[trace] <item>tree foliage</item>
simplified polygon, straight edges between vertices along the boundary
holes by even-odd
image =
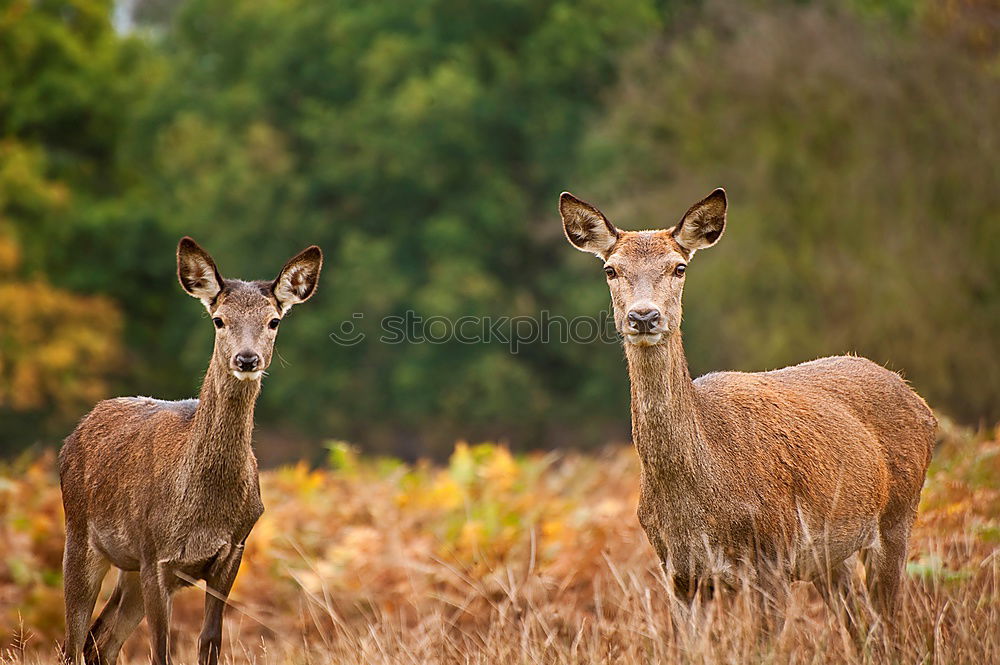
[[[684,210],[689,201],[716,185],[726,185],[732,203],[726,240],[694,261],[686,294],[687,346],[695,368],[770,369],[830,353],[855,352],[902,371],[933,406],[967,419],[1000,418],[1000,365],[996,357],[1000,328],[1000,197],[996,146],[1000,145],[1000,86],[988,70],[921,32],[897,32],[824,7],[776,6],[764,13],[725,4],[706,16],[698,29],[649,44],[629,62],[612,111],[593,134],[589,152],[594,178],[627,225],[664,226],[675,220],[649,218],[661,209]]]
[[[139,117],[128,152],[153,172],[142,197],[149,214],[174,235],[191,234],[218,255],[224,275],[270,277],[285,257],[308,243],[319,242],[328,256],[319,297],[284,330],[278,347],[284,364],[269,378],[262,411],[383,449],[413,440],[408,455],[447,449],[458,434],[504,434],[541,443],[547,430],[570,420],[580,407],[554,390],[567,377],[550,375],[557,349],[514,355],[503,344],[380,344],[382,318],[412,311],[418,317],[533,316],[552,305],[552,277],[558,274],[558,248],[538,239],[555,237],[550,202],[571,173],[583,124],[598,109],[600,91],[613,80],[617,55],[651,32],[659,19],[647,2],[502,2],[471,5],[438,0],[410,5],[358,2],[271,1],[238,3],[192,0],[183,5],[162,47],[172,64]],[[197,311],[186,301],[184,310],[165,322],[167,338],[180,340],[182,365],[190,384],[204,365],[211,327],[191,327]],[[357,346],[338,346],[327,337],[344,322],[357,322],[368,338]]]
[[[173,248],[180,235],[192,235],[215,255],[225,276],[273,278],[285,258],[310,243],[320,243],[328,257],[318,295],[282,329],[276,361],[260,402],[259,421],[273,432],[334,436],[407,457],[444,454],[458,437],[507,439],[515,447],[595,444],[627,433],[627,378],[618,349],[602,343],[525,343],[513,354],[508,343],[384,343],[382,321],[389,315],[437,322],[489,316],[479,330],[505,317],[598,316],[610,306],[599,267],[565,246],[555,209],[556,194],[566,188],[602,206],[624,227],[669,227],[654,211],[678,212],[717,184],[731,195],[730,229],[720,247],[697,257],[689,281],[685,328],[692,370],[770,368],[820,355],[856,351],[903,370],[934,407],[968,420],[999,417],[1000,377],[993,340],[1000,338],[997,217],[997,34],[975,19],[991,2],[857,0],[842,8],[774,0],[753,4],[575,0],[383,3],[350,0],[148,0],[139,3],[136,32],[113,30],[111,0],[10,0],[0,13],[0,290],[18,312],[0,330],[6,448],[63,431],[99,395],[144,393],[175,399],[194,395],[211,350],[212,326],[174,281]],[[358,345],[334,343],[346,324],[367,335]],[[36,392],[14,387],[13,369],[30,377]],[[41,362],[53,344],[63,364]]]
[[[110,25],[111,3],[101,0],[72,0],[56,2],[11,1],[0,9],[0,244],[0,308],[4,313],[0,334],[0,415],[5,423],[0,449],[31,442],[33,437],[66,433],[59,428],[79,417],[82,410],[112,392],[122,356],[120,302],[70,279],[74,272],[94,272],[100,269],[87,262],[87,245],[79,241],[89,233],[112,231],[105,225],[93,228],[118,195],[116,160],[118,132],[128,119],[129,104],[139,84],[133,72],[144,47],[115,34]]]

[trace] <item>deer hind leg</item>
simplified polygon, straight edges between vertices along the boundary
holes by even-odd
[[[222,616],[225,604],[239,568],[243,552],[242,544],[233,549],[226,557],[213,564],[206,576],[207,588],[203,629],[199,639],[199,665],[217,665],[221,649],[222,635]]]
[[[847,601],[850,599],[853,587],[852,580],[853,572],[850,566],[852,558],[837,565],[829,567],[827,576],[814,579],[813,584],[831,611],[839,613],[845,609]]]
[[[858,655],[854,647],[863,642],[864,632],[864,622],[860,613],[862,608],[857,604],[855,569],[856,561],[854,556],[835,566],[830,566],[828,576],[813,580],[813,584],[822,597],[831,612],[839,618],[853,643],[845,642],[845,646],[852,655]]]
[[[169,644],[169,627],[171,611],[171,590],[167,583],[167,575],[171,573],[164,562],[144,562],[139,572],[143,603],[150,635],[151,649],[151,660],[154,665],[170,665]]]
[[[764,638],[781,637],[785,632],[788,609],[792,595],[791,581],[786,577],[779,575],[774,571],[757,571],[753,573],[749,571],[743,574],[750,576],[746,579],[751,583],[744,587],[759,622],[759,637]]]
[[[900,584],[906,561],[909,534],[916,514],[916,509],[902,519],[891,523],[880,525],[881,547],[867,552],[864,561],[866,572],[866,585],[874,607],[887,626],[891,628],[898,605]]]
[[[116,665],[121,647],[140,622],[144,614],[141,584],[138,572],[120,571],[117,585],[111,597],[92,627],[84,652],[86,665]]]
[[[90,544],[85,531],[68,528],[64,553],[64,593],[66,624],[66,636],[62,652],[63,661],[73,665],[77,664],[88,633],[93,612],[103,579],[110,565],[101,553]]]

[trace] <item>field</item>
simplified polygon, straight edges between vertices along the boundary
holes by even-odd
[[[266,513],[253,532],[227,615],[225,648],[233,663],[674,663],[825,663],[829,662],[1000,663],[1000,488],[1000,434],[994,431],[971,432],[943,422],[938,450],[925,489],[906,574],[904,607],[894,637],[876,627],[861,645],[850,640],[842,622],[807,584],[793,586],[783,629],[761,639],[747,592],[730,593],[686,610],[672,598],[635,516],[638,488],[637,460],[631,448],[615,447],[595,455],[546,453],[512,456],[503,446],[458,444],[446,467],[361,457],[348,444],[331,443],[327,468],[295,466],[264,472],[261,477]],[[61,572],[62,514],[52,454],[11,462],[0,471],[0,663],[53,663],[62,628]],[[202,593],[188,588],[175,596],[173,648],[179,662],[191,662],[200,625]],[[130,662],[146,662],[147,638],[142,626],[124,648]]]

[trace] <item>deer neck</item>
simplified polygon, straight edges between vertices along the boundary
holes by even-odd
[[[711,470],[699,423],[697,395],[688,370],[680,333],[676,332],[660,345],[642,347],[626,344],[625,348],[631,386],[631,406],[633,439],[642,464],[645,480],[657,484],[664,482],[689,486],[710,482]]]
[[[190,436],[191,450],[196,466],[209,472],[245,470],[247,460],[253,458],[251,442],[252,438],[254,409],[260,390],[260,380],[242,381],[232,375],[226,363],[213,356],[199,395],[199,403],[194,415]]]

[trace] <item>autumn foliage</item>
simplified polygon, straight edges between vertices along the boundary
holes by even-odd
[[[662,583],[655,557],[633,514],[638,496],[637,459],[630,448],[611,448],[598,455],[547,453],[513,456],[503,446],[458,444],[446,466],[360,456],[346,443],[330,443],[328,465],[318,470],[301,464],[263,473],[261,480],[266,513],[253,531],[232,598],[227,629],[234,662],[504,662],[643,662],[650,659],[673,662],[686,652],[697,662],[745,662],[759,657],[781,662],[878,662],[889,645],[876,630],[861,651],[851,651],[840,625],[807,584],[795,588],[782,635],[760,642],[754,633],[755,617],[741,592],[696,605],[687,623],[676,623],[682,612]],[[898,645],[908,663],[936,657],[943,662],[994,662],[1000,655],[1000,563],[994,555],[1000,539],[1000,439],[995,432],[974,433],[945,424],[923,497],[905,582],[905,610]],[[62,630],[60,560],[63,537],[60,498],[51,455],[7,465],[0,477],[0,645],[10,662],[48,662]],[[178,595],[175,605],[175,653],[192,654],[201,616],[201,594],[189,590]],[[147,647],[142,629],[125,647],[141,663]]]
[[[42,277],[22,278],[10,276],[19,268],[18,248],[11,238],[0,235],[0,309],[4,314],[4,324],[0,329],[0,408],[21,411],[48,409],[71,415],[104,397],[109,390],[108,379],[121,358],[120,335],[122,324],[118,306],[108,297],[84,295],[55,287]]]

